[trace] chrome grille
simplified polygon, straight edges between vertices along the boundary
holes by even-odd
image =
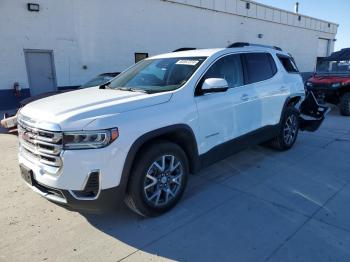
[[[62,151],[62,132],[57,132],[40,129],[33,126],[26,121],[23,121],[20,116],[18,119],[18,128],[19,140],[21,148],[21,153],[23,153],[23,156],[29,160],[34,160],[43,164],[55,167],[62,167],[62,160],[60,155]]]

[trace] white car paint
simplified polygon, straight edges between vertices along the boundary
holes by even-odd
[[[167,102],[171,97],[171,93],[167,93],[148,95],[137,92],[131,92],[108,89],[99,89],[99,87],[92,87],[64,93],[37,100],[28,104],[25,108],[25,113],[21,112],[26,116],[38,120],[52,122],[58,124],[63,131],[74,130],[83,130],[86,124],[98,118],[105,117],[111,115],[115,115],[133,110]]]

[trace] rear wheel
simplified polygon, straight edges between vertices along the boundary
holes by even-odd
[[[161,141],[140,152],[140,159],[135,163],[131,176],[127,194],[125,201],[130,208],[137,213],[143,216],[156,216],[166,212],[176,205],[182,196],[186,186],[189,169],[186,155],[182,149],[177,145],[169,142]]]
[[[350,116],[350,93],[348,92],[349,93],[345,93],[342,97],[340,101],[340,102],[339,106],[341,115],[348,116]]]
[[[271,141],[270,140],[270,145],[274,148],[280,150],[287,150],[291,148],[294,144],[297,138],[299,129],[299,112],[295,107],[289,106],[291,107],[286,108],[281,123],[279,134]]]

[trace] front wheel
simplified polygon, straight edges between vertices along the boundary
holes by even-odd
[[[179,145],[164,141],[160,141],[141,151],[138,155],[140,157],[135,164],[132,171],[125,202],[133,211],[143,216],[157,216],[166,212],[176,205],[182,196],[186,186],[189,172],[189,167],[186,155]]]
[[[290,106],[285,110],[280,126],[279,134],[271,141],[270,140],[270,145],[274,148],[280,150],[287,150],[291,148],[294,144],[297,138],[299,129],[299,111],[294,107]]]

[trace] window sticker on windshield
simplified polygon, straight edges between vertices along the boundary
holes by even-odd
[[[176,62],[176,64],[181,65],[189,65],[194,66],[200,61],[196,60],[180,60]]]

